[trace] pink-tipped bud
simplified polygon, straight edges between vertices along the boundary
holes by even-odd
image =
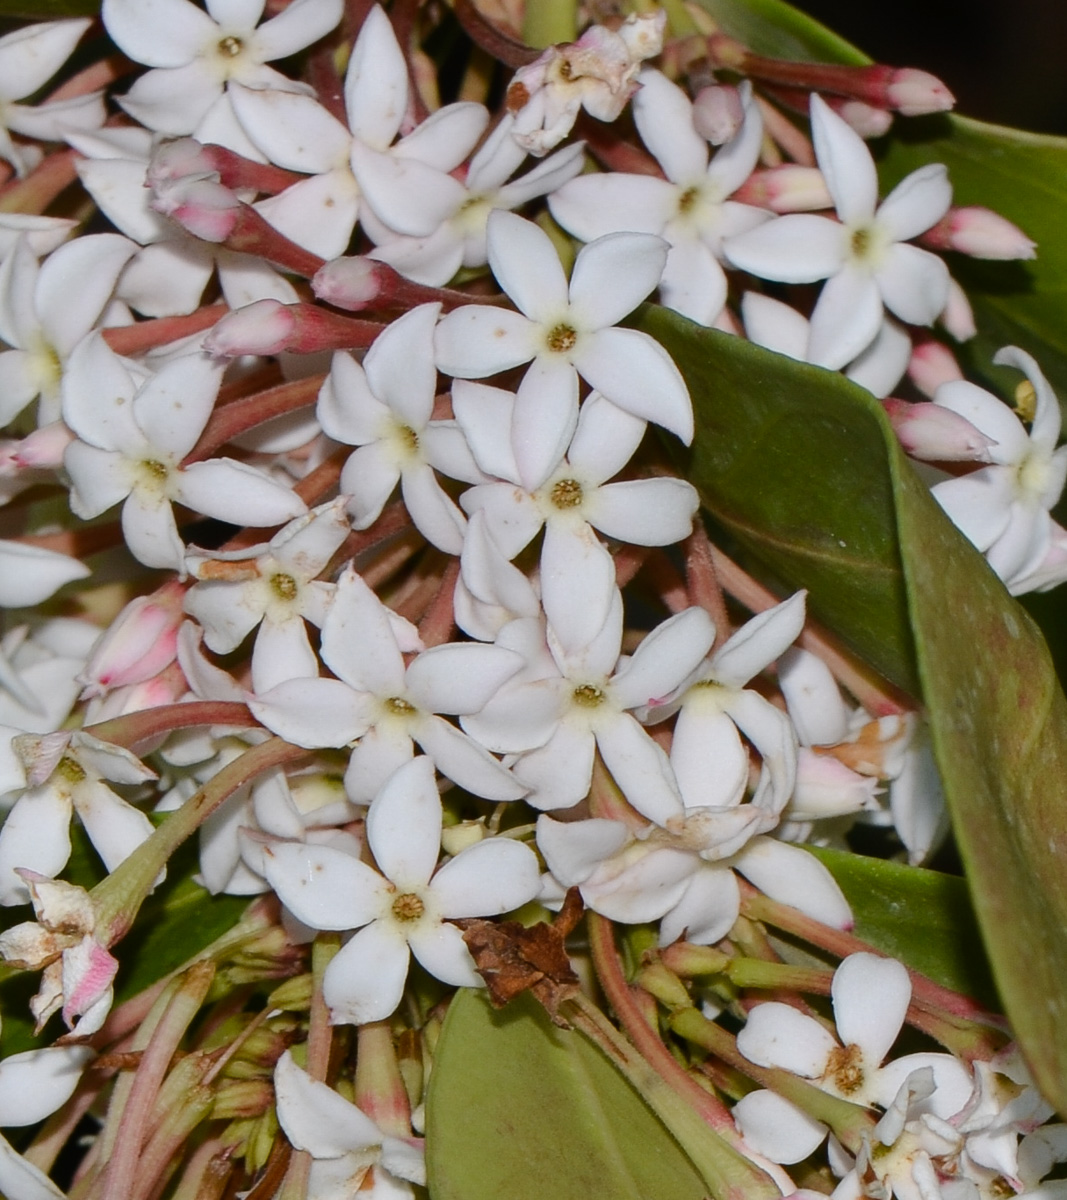
[[[180,224],[187,232],[202,240],[214,243],[224,242],[233,233],[242,205],[236,194],[214,179],[194,177],[178,181],[153,191],[152,208]]]
[[[991,462],[989,450],[995,443],[965,418],[952,410],[931,402],[912,403],[889,397],[882,403],[903,449],[912,457],[935,462]]]
[[[893,72],[886,90],[890,107],[907,117],[951,110],[955,104],[954,96],[940,79],[925,71],[913,68],[902,68]]]
[[[143,682],[157,675],[175,659],[177,651],[177,631],[182,621],[184,589],[176,580],[171,580],[149,596],[139,597],[129,603],[98,641],[79,680],[83,685],[82,699],[103,695],[114,688]]]
[[[777,214],[816,211],[833,207],[833,201],[822,173],[818,168],[787,163],[774,167],[754,172],[734,194],[732,200],[769,209]]]
[[[86,709],[86,722],[92,724],[129,714],[178,702],[190,689],[182,671],[177,662],[172,662],[163,670],[146,681],[114,689],[104,696],[90,700]],[[146,743],[140,743],[139,750],[147,755]],[[158,741],[165,740],[166,733]]]
[[[216,324],[202,342],[202,348],[209,353],[222,357],[234,357],[248,354],[271,355],[286,351],[302,355],[332,349],[349,349],[370,344],[384,326],[374,322],[356,320],[309,303],[282,304],[272,299],[264,299],[243,307],[228,315]]]
[[[57,470],[62,467],[64,452],[75,436],[63,421],[56,421],[32,432],[19,442],[12,453],[13,465],[21,469],[44,469]]]
[[[146,185],[153,190],[163,189],[181,179],[218,177],[215,165],[209,152],[200,142],[190,137],[186,137],[162,143],[154,152],[147,168],[145,178]]]
[[[694,101],[692,113],[693,124],[696,131],[714,145],[722,145],[731,140],[738,132],[744,119],[744,108],[738,89],[732,86],[714,85],[701,89]]]
[[[941,325],[958,341],[965,341],[975,336],[977,329],[971,304],[962,288],[955,280],[950,278],[947,304],[940,316]]]
[[[342,257],[328,262],[316,272],[311,281],[312,290],[316,297],[325,302],[347,311],[359,311],[381,302],[388,269],[386,265],[365,257]]]
[[[288,349],[296,324],[291,307],[273,299],[265,298],[242,307],[222,318],[203,339],[202,348],[210,354],[220,357],[237,357],[243,355],[273,355]]]
[[[993,260],[1034,259],[1037,245],[1011,222],[989,209],[979,206],[953,208],[934,226],[921,236],[923,244],[937,250],[953,250],[978,258]]]
[[[826,95],[824,98],[828,105],[857,133],[864,139],[873,139],[883,136],[892,127],[893,115],[891,111],[871,105],[861,100]]]
[[[941,343],[932,340],[916,345],[913,349],[908,368],[908,376],[914,385],[926,395],[932,398],[941,384],[963,379],[964,375],[951,351]]]

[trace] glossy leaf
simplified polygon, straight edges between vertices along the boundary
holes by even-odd
[[[895,678],[908,665],[902,653],[910,625],[935,747],[956,834],[999,992],[1037,1081],[1051,1101],[1067,1112],[1067,921],[1067,706],[1040,630],[943,513],[901,453],[877,400],[840,378],[691,324],[661,309],[642,313],[641,326],[663,342],[685,375],[696,408],[698,433],[688,472],[712,513],[792,585],[812,588],[812,607],[834,630]],[[878,646],[879,633],[896,640]]]
[[[0,18],[33,21],[42,21],[73,17],[96,16],[100,13],[100,0],[0,0]]]
[[[855,402],[859,391],[840,376],[781,358],[739,338],[701,329],[664,309],[647,308],[640,326],[664,344],[687,379],[694,401],[697,433],[686,470],[714,518],[791,587],[809,588],[809,610],[887,677],[914,694],[918,688],[893,512],[893,498],[888,472],[871,470],[869,465],[884,458],[884,421],[876,405]]]
[[[617,1200],[702,1200],[708,1189],[676,1142],[602,1053],[578,1033],[555,1028],[537,1003],[525,994],[497,1012],[481,992],[464,989],[453,999],[436,1049],[427,1102],[427,1167],[433,1200],[585,1200],[594,1195]]]
[[[993,1009],[1000,1007],[965,879],[940,872],[832,849],[806,847],[830,870],[851,905],[856,920],[855,935],[944,986],[972,997]]]

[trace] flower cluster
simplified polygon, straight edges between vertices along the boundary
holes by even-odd
[[[58,73],[91,23],[55,21],[0,38],[5,191],[30,211],[0,218],[0,479],[13,537],[0,543],[0,605],[15,612],[0,641],[0,906],[35,909],[0,935],[0,956],[43,977],[32,1007],[39,1035],[58,1012],[72,1035],[0,1062],[0,1126],[33,1123],[62,1107],[76,1123],[122,1069],[91,1170],[110,1196],[150,1195],[199,1121],[229,1121],[183,1175],[189,1195],[212,1161],[238,1191],[276,1163],[270,1140],[280,1124],[309,1195],[408,1194],[424,1181],[419,1087],[401,1073],[388,1021],[417,1033],[449,990],[491,978],[467,931],[510,912],[534,919],[579,900],[596,920],[646,928],[653,956],[743,949],[751,894],[847,940],[853,913],[834,876],[806,846],[842,847],[855,824],[881,826],[888,847],[923,863],[947,832],[944,804],[921,718],[806,625],[805,592],[775,596],[708,541],[697,492],[670,464],[699,427],[686,378],[633,316],[650,297],[688,319],[848,377],[881,400],[915,376],[932,326],[962,340],[973,321],[940,249],[1005,259],[1033,253],[1020,231],[983,210],[955,210],[945,167],[919,169],[879,202],[875,165],[855,124],[944,106],[945,90],[903,72],[882,103],[830,104],[809,84],[810,142],[748,80],[691,88],[662,12],[601,26],[523,63],[494,111],[473,67],[458,100],[444,104],[410,13],[318,0],[271,6],[240,0],[104,0],[105,33],[139,71],[108,118],[97,70],[71,75],[39,106],[20,104]],[[1040,1157],[1064,1157],[1016,1060],[921,1053],[883,1063],[909,1008],[910,984],[900,964],[860,952],[847,957],[832,981],[839,1042],[800,1003],[733,1003],[742,1060],[814,1081],[863,1115],[835,1127],[830,1160],[845,1195],[954,1200],[1032,1190]],[[1067,580],[1067,534],[1049,515],[1067,477],[1056,399],[1032,358],[1010,347],[997,359],[1026,373],[1034,411],[1019,414],[947,369],[931,400],[884,399],[905,450],[929,463],[934,496],[1015,594]],[[117,944],[182,840],[199,835],[198,881],[212,893],[257,897],[235,934],[113,1012]],[[732,1109],[743,1152],[778,1165],[814,1155],[827,1128],[768,1084]],[[57,1195],[46,1153],[19,1155],[0,1138],[0,1191],[14,1200]],[[237,1003],[188,1034],[212,988],[286,978],[257,1017]],[[52,163],[102,214],[90,234],[49,213]],[[334,1090],[329,1026],[356,1027],[357,1071]],[[155,1112],[167,1091],[210,1099],[184,1134]],[[91,890],[61,878],[84,831],[100,861]],[[712,1013],[729,990],[677,983]],[[639,142],[607,128],[630,108]],[[726,50],[711,37],[705,74]],[[115,1053],[94,1073],[93,1047]]]

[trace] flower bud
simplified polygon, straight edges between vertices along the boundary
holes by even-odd
[[[769,209],[776,214],[815,211],[832,207],[833,201],[822,173],[819,168],[787,163],[767,169],[755,171],[733,195],[735,201]]]
[[[826,102],[850,127],[864,139],[872,139],[883,136],[892,127],[893,117],[892,112],[869,104],[861,100],[826,96]]]
[[[744,119],[744,109],[738,89],[731,86],[714,85],[701,89],[694,101],[692,115],[693,124],[696,131],[714,145],[721,145],[731,140],[737,133]]]
[[[963,379],[963,374],[952,352],[940,342],[928,341],[914,346],[908,368],[908,375],[913,384],[926,395],[932,398],[942,383]]]
[[[143,682],[157,675],[176,658],[177,632],[183,617],[182,605],[185,588],[173,579],[150,596],[139,597],[129,603],[98,641],[79,680],[83,685],[82,699],[103,695],[113,688]]]
[[[923,234],[921,240],[925,246],[938,250],[953,250],[978,258],[994,260],[1034,259],[1037,245],[1011,222],[989,209],[979,206],[951,208],[941,221]]]
[[[202,348],[210,354],[221,357],[236,357],[247,354],[264,355],[278,354],[288,348],[296,323],[290,307],[274,299],[266,298],[241,307],[221,319],[203,339]]]
[[[893,72],[886,89],[889,106],[906,117],[951,110],[955,103],[955,98],[943,82],[928,72],[913,68],[902,68]]]
[[[354,256],[338,258],[326,263],[311,279],[311,288],[318,299],[348,311],[359,311],[370,306],[380,299],[383,288],[383,276],[386,272],[386,265],[365,257]]]
[[[899,441],[906,452],[913,457],[928,461],[963,462],[990,462],[989,448],[996,443],[980,431],[969,421],[952,410],[931,402],[910,403],[899,399],[890,398],[882,401]]]
[[[947,304],[940,316],[940,320],[946,330],[958,341],[965,341],[975,336],[977,331],[972,308],[966,294],[957,282],[950,278]]]

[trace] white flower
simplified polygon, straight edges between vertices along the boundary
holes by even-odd
[[[63,388],[63,416],[78,437],[66,450],[64,462],[72,481],[71,506],[78,517],[92,519],[123,500],[122,527],[130,552],[145,565],[184,571],[184,551],[171,506],[175,500],[206,515],[247,525],[271,526],[304,514],[306,507],[294,492],[251,467],[219,457],[181,467],[182,459],[193,449],[213,410],[224,363],[198,352],[172,359],[147,380],[137,368],[113,353],[99,335],[84,340],[73,352]]]
[[[333,602],[323,625],[321,657],[338,678],[291,679],[248,701],[250,708],[264,725],[288,740],[305,747],[343,747],[359,739],[350,756],[345,782],[351,800],[367,803],[397,769],[412,757],[416,741],[445,776],[478,795],[497,800],[518,799],[526,791],[490,753],[437,713],[474,715],[524,663],[520,655],[502,647],[454,642],[424,650],[414,628],[383,605],[351,566],[339,580]],[[405,664],[404,652],[422,651]]]
[[[742,1054],[757,1065],[780,1067],[814,1081],[820,1088],[855,1103],[890,1107],[910,1073],[924,1067],[932,1068],[935,1085],[921,1109],[946,1120],[961,1110],[971,1093],[971,1075],[961,1062],[949,1054],[918,1052],[883,1063],[903,1025],[912,992],[907,970],[894,960],[863,952],[846,957],[835,972],[832,985],[833,1006],[839,1042],[816,1019],[781,1002],[769,1001],[754,1007],[736,1041]]]
[[[285,905],[308,927],[322,929],[360,929],[328,965],[322,989],[334,1022],[360,1024],[389,1017],[401,1000],[411,952],[433,976],[456,987],[482,985],[459,929],[449,919],[492,916],[517,908],[537,895],[540,883],[536,857],[525,844],[505,838],[488,838],[467,848],[434,873],[440,852],[442,809],[430,760],[419,756],[397,769],[373,801],[366,817],[366,837],[381,873],[339,851],[296,843],[278,843],[265,849],[265,873]]]
[[[295,0],[278,15],[258,26],[264,7],[262,0],[210,0],[207,13],[187,0],[154,0],[149,10],[141,0],[104,0],[101,14],[109,35],[127,56],[154,69],[141,76],[121,100],[126,111],[147,127],[169,134],[186,134],[193,131],[220,97],[230,80],[259,88],[303,89],[264,64],[296,53],[328,33],[340,21],[343,0]]]
[[[808,349],[808,361],[836,370],[853,360],[870,345],[882,323],[883,305],[908,324],[929,325],[938,317],[949,299],[949,274],[941,258],[906,243],[938,222],[950,206],[951,190],[944,165],[930,164],[905,177],[876,210],[878,182],[873,161],[863,140],[814,93],[811,100],[811,121],[817,159],[835,203],[840,222],[813,214],[789,214],[729,239],[724,248],[729,262],[762,278],[800,284],[828,278],[812,315]]]
[[[316,412],[326,434],[340,442],[359,446],[346,463],[340,479],[340,491],[350,498],[355,528],[367,529],[376,521],[398,482],[411,520],[428,541],[447,553],[460,554],[466,522],[458,507],[436,480],[434,468],[453,478],[473,483],[484,478],[474,463],[461,430],[454,421],[431,421],[437,373],[433,363],[433,340],[440,304],[423,304],[398,317],[378,336],[360,365],[351,354],[335,354],[329,376],[320,393]]]
[[[1056,448],[1061,426],[1061,411],[1056,397],[1032,356],[1015,347],[1005,347],[995,356],[994,361],[1024,371],[1035,395],[1034,415],[1029,436],[1016,414],[993,395],[965,381],[948,382],[936,390],[934,403],[963,417],[995,443],[986,451],[991,464],[968,474],[936,483],[932,493],[964,535],[983,553],[994,570],[1014,592],[1043,563],[1050,550],[1056,527],[1048,512],[1060,498],[1067,475],[1067,447]]]
[[[738,134],[709,160],[708,142],[693,129],[693,105],[681,89],[656,70],[646,70],[639,76],[640,88],[633,101],[634,119],[643,140],[662,167],[667,179],[617,172],[585,174],[566,184],[548,199],[553,215],[568,231],[586,241],[621,229],[663,236],[671,245],[660,284],[662,303],[703,324],[711,325],[720,314],[727,296],[727,279],[720,263],[724,239],[764,223],[771,215],[766,211],[727,199],[745,182],[757,164],[762,137],[762,123],[748,83],[743,85],[744,120]]]
[[[324,1083],[312,1079],[295,1062],[287,1049],[275,1066],[274,1082],[279,1123],[292,1147],[309,1152],[313,1159],[307,1189],[307,1200],[334,1200],[359,1194],[370,1200],[386,1200],[414,1194],[410,1182],[425,1186],[426,1174],[423,1152],[408,1140],[384,1133],[372,1119]],[[383,1173],[388,1186],[379,1187]]]
[[[253,692],[263,692],[286,679],[318,675],[318,660],[309,643],[304,620],[322,627],[334,584],[316,579],[350,532],[342,498],[316,509],[284,527],[266,544],[230,552],[191,552],[188,557],[189,570],[199,581],[185,596],[185,609],[204,627],[206,644],[215,652],[225,654],[234,651],[248,633],[259,624],[251,662]]]
[[[663,239],[642,233],[616,233],[596,240],[580,250],[569,283],[549,238],[537,225],[499,209],[488,220],[488,258],[495,277],[520,310],[516,313],[493,305],[464,305],[443,317],[434,336],[438,368],[456,378],[482,378],[533,360],[517,390],[511,441],[523,485],[535,489],[558,463],[574,431],[578,415],[579,375],[611,402],[640,418],[661,424],[687,443],[693,439],[692,405],[684,381],[666,351],[646,333],[614,327],[657,285],[669,247]]]
[[[18,175],[24,175],[41,157],[36,148],[15,144],[8,131],[47,141],[61,141],[67,129],[85,130],[102,126],[106,113],[102,93],[98,92],[35,106],[14,103],[39,91],[67,60],[92,22],[86,18],[31,24],[0,37],[0,157],[11,163]]]

